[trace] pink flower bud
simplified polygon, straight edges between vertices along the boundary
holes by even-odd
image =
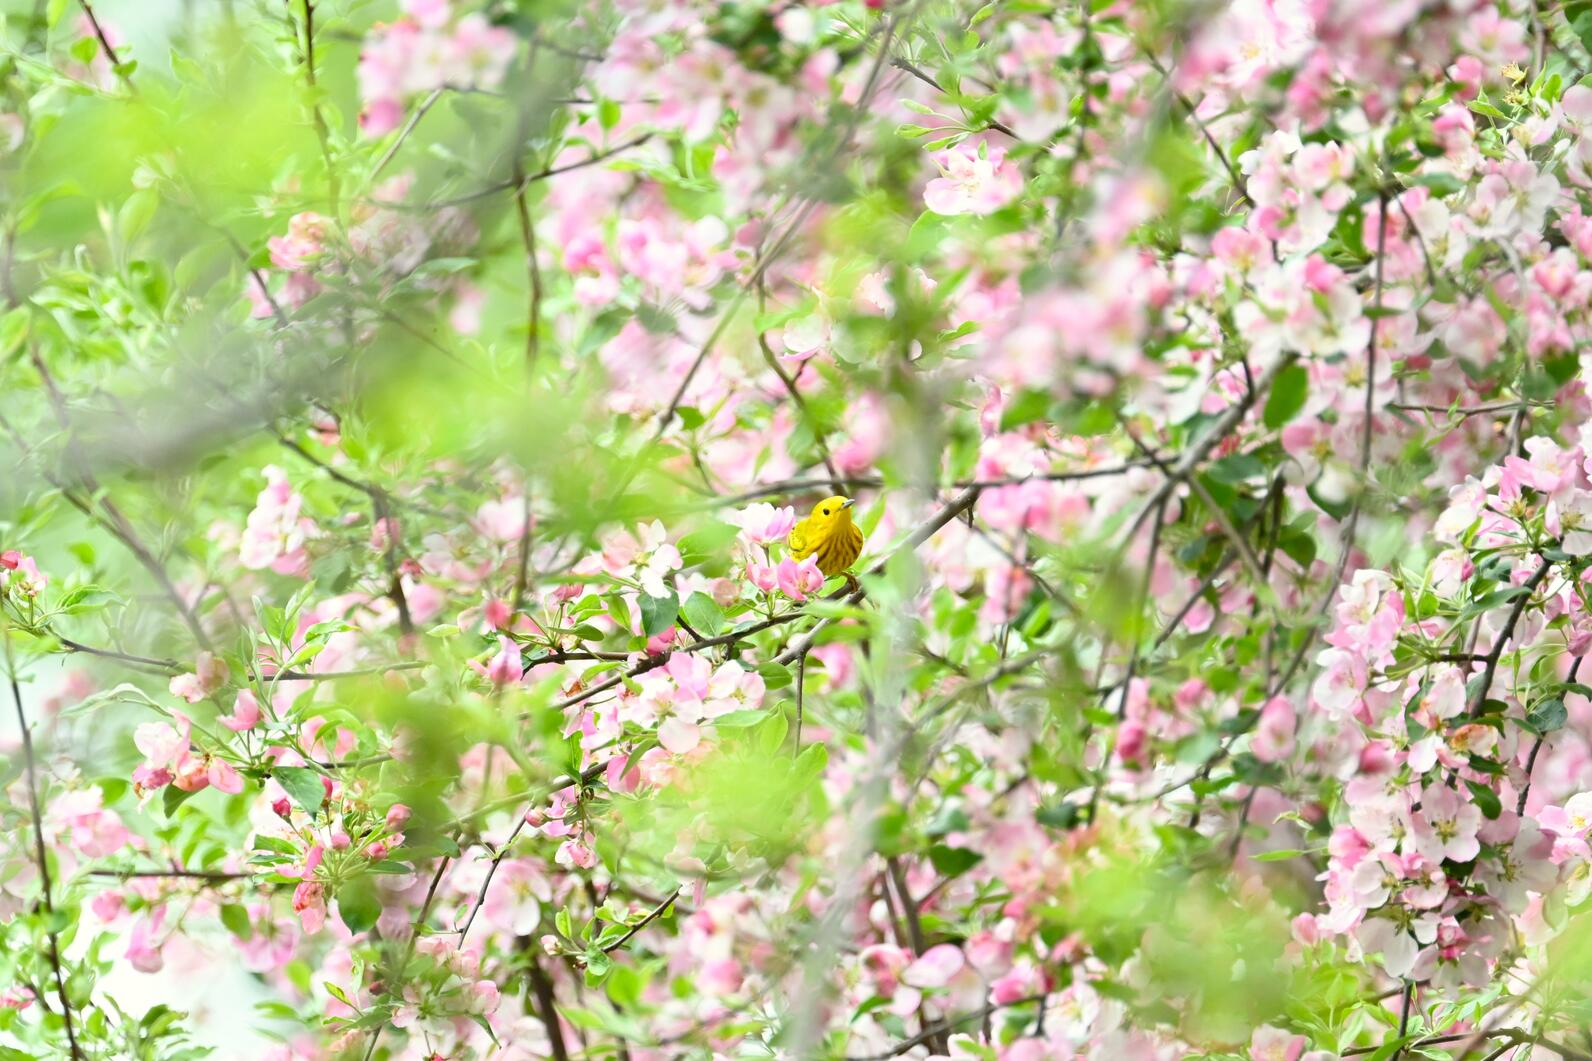
[[[386,814],[385,825],[389,831],[396,831],[402,828],[412,816],[412,811],[407,805],[399,803],[393,805]]]
[[[519,681],[523,674],[523,665],[519,645],[507,637],[499,635],[500,650],[485,666],[475,661],[470,661],[471,667],[496,686],[500,687]]]
[[[483,608],[483,618],[488,625],[495,629],[505,629],[512,615],[512,611],[508,603],[499,599],[495,598],[488,601]]]
[[[288,798],[284,797],[276,800],[271,804],[271,808],[275,814],[285,820],[290,818],[291,814],[291,805]]]

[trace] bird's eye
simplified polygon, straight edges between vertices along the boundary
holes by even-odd
[[[826,516],[830,514],[827,507],[821,510],[821,514]]]

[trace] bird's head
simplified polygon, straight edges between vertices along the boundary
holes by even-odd
[[[825,529],[851,522],[851,508],[855,504],[855,500],[837,495],[826,498],[815,505],[809,517],[812,525],[818,529]]]

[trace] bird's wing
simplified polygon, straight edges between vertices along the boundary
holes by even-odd
[[[805,559],[812,547],[807,534],[808,527],[805,519],[796,523],[788,534],[787,544],[793,558],[798,560]]]

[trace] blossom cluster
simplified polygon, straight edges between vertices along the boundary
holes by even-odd
[[[1592,1011],[1579,956],[1592,880],[1592,400],[1582,374],[1592,318],[1592,39],[1580,7],[1478,0],[1246,0],[1200,5],[832,2],[788,5],[635,0],[542,13],[473,0],[315,1],[196,27],[155,64],[132,26],[9,21],[0,102],[1,441],[19,469],[0,528],[0,626],[20,738],[0,737],[9,842],[0,853],[1,1054],[187,1058],[252,1022],[265,1059],[778,1056],[1315,1061],[1341,1056],[1574,1057]],[[260,1006],[215,1017],[182,993],[136,1013],[120,977],[200,979],[241,962]],[[844,578],[789,547],[798,519],[841,493],[865,545]],[[115,159],[89,146],[123,128]],[[200,29],[247,46],[205,50]]]

